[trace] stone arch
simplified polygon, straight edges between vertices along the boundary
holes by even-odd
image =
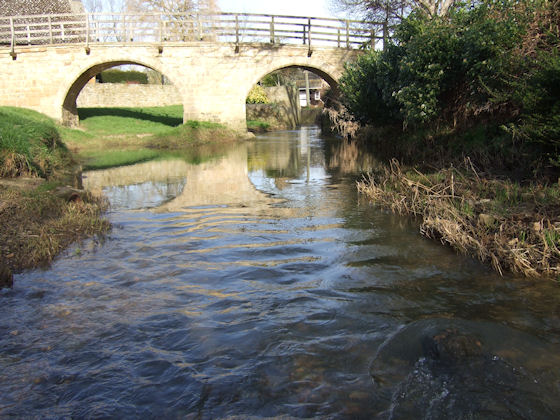
[[[292,64],[277,66],[267,70],[267,71],[262,74],[252,83],[247,91],[248,95],[250,89],[259,81],[263,79],[267,75],[275,71],[292,68],[298,68],[309,71],[316,74],[326,81],[334,90],[338,89],[338,82],[336,78],[328,72],[318,67],[308,65],[296,64]]]
[[[80,93],[90,79],[99,73],[110,68],[122,65],[138,65],[152,69],[166,75],[167,78],[167,74],[151,65],[135,60],[110,60],[89,66],[85,71],[83,69],[71,84],[69,88],[64,91],[66,92],[62,103],[62,124],[67,126],[76,127],[79,125],[79,119],[77,107],[77,99]]]
[[[245,103],[247,96],[252,87],[267,75],[273,72],[284,69],[292,69],[297,68],[309,71],[319,76],[329,84],[332,91],[338,92],[338,81],[332,74],[318,67],[307,64],[292,63],[273,66],[263,73],[259,72],[258,78],[254,79],[250,79],[251,83],[250,86],[246,86],[245,96],[243,96],[243,104],[245,108],[245,115],[246,113],[247,107]],[[296,125],[300,124],[301,115],[300,114],[299,95],[292,95],[288,93],[290,105],[285,109],[285,113],[295,126]]]

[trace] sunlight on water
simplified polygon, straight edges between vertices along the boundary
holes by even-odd
[[[559,418],[560,406],[560,290],[553,283],[498,276],[485,267],[419,235],[416,223],[386,213],[356,196],[355,182],[363,172],[378,166],[373,156],[351,144],[323,140],[316,128],[272,133],[193,163],[176,158],[84,174],[85,187],[102,191],[112,200],[110,218],[114,228],[107,238],[87,241],[58,258],[50,269],[19,273],[14,290],[0,291],[0,418],[236,418],[285,416],[289,418],[540,418]]]

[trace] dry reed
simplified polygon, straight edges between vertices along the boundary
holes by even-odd
[[[478,173],[471,161],[467,158],[461,168],[451,168],[428,174],[424,174],[416,170],[405,172],[396,160],[392,160],[389,166],[375,174],[371,174],[358,184],[359,191],[375,201],[397,213],[419,216],[421,220],[420,232],[424,235],[450,245],[460,252],[477,257],[481,261],[491,264],[498,273],[503,274],[506,270],[534,277],[542,276],[560,278],[560,207],[558,199],[560,195],[559,185],[547,187],[537,185],[523,186],[504,180],[486,179]]]

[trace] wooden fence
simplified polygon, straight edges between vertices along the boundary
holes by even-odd
[[[320,46],[351,49],[358,48],[371,49],[387,37],[387,26],[381,23],[325,18],[232,13],[203,14],[117,14],[93,13],[88,14],[31,15],[27,16],[0,17],[0,45],[10,46],[13,54],[17,46],[34,45],[52,45],[72,43],[83,43],[87,47],[95,43],[129,43],[134,42],[162,44],[168,42],[201,41],[224,42],[239,44],[246,43],[291,44],[307,45],[311,51],[312,46]]]

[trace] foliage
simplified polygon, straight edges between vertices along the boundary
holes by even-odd
[[[148,75],[143,72],[131,70],[127,71],[116,69],[106,70],[100,73],[101,83],[129,83],[148,84]]]
[[[348,12],[375,22],[385,22],[392,26],[399,23],[412,11],[419,11],[431,18],[438,16],[446,16],[457,2],[457,0],[331,0],[333,7],[338,10]]]
[[[260,82],[261,86],[267,87],[271,87],[278,86],[282,84],[282,78],[279,72],[272,72],[265,76]]]
[[[246,103],[251,104],[266,104],[270,103],[270,100],[269,100],[265,91],[263,87],[259,85],[255,85],[250,91],[247,97],[246,102]]]
[[[24,109],[9,107],[0,107],[0,176],[11,177],[26,175],[40,176],[46,178],[51,176],[55,170],[62,168],[65,162],[70,161],[70,155],[63,143],[61,142],[59,133],[53,121],[47,117],[36,112]]]
[[[560,68],[558,52],[558,21],[553,12],[554,4],[545,1],[513,0],[489,0],[452,8],[447,17],[429,16],[420,11],[413,12],[396,28],[393,41],[383,52],[372,51],[347,68],[340,84],[346,106],[357,120],[364,124],[399,126],[407,132],[424,133],[424,146],[449,146],[450,142],[462,152],[466,152],[468,133],[476,132],[475,126],[484,125],[493,136],[482,140],[477,146],[490,149],[517,153],[520,161],[523,155],[531,154],[526,164],[549,161],[560,163],[559,155],[560,151]],[[453,142],[452,138],[464,140]]]

